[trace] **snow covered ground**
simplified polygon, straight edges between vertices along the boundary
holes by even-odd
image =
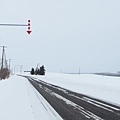
[[[36,90],[28,81],[26,78],[20,77],[21,76],[12,75],[9,79],[0,81],[0,120],[50,120],[62,120],[62,119],[56,112],[47,102]],[[104,100],[117,105],[120,106],[120,79],[119,77],[99,76],[101,75],[83,74],[80,75],[72,74],[52,73],[48,73],[44,76],[38,76],[32,75],[32,77],[35,77],[49,83],[60,86],[67,89],[80,93]],[[31,76],[31,75],[26,74],[26,75]]]
[[[14,75],[16,76],[11,76],[9,79],[0,81],[0,120],[41,120],[62,120],[62,119],[56,112],[47,102],[36,90],[28,81],[27,79],[21,77]]]

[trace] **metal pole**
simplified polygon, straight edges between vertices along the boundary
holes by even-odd
[[[22,72],[22,68],[23,66],[21,64],[20,71],[20,75]]]
[[[1,47],[3,47],[2,55],[2,59],[1,70],[0,77],[2,81],[3,69],[3,62],[5,51],[4,53],[5,49],[3,49],[8,47],[5,46],[0,46]]]
[[[9,71],[11,74],[10,65],[11,59],[9,59]]]
[[[79,69],[79,75],[80,73],[80,67]]]
[[[26,24],[0,24],[0,26],[29,26]]]
[[[20,68],[20,72],[21,74],[23,65],[17,65],[15,66],[14,67],[14,75],[15,73],[15,68],[19,66]]]

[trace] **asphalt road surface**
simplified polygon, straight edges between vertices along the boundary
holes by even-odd
[[[115,105],[110,104],[100,100],[93,98],[90,97],[85,95],[76,93],[60,87],[58,86],[53,85],[45,82],[41,80],[39,80],[35,78],[30,77],[26,77],[30,82],[38,91],[48,102],[57,112],[64,120],[120,120],[120,107]]]

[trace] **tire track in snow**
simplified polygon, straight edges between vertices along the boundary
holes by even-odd
[[[118,107],[114,105],[109,104],[105,102],[95,99],[92,98],[87,96],[76,93],[70,91],[54,85],[50,84],[47,83],[37,79],[33,79],[29,77],[30,80],[32,80],[32,85],[34,82],[34,87],[35,85],[35,84],[39,84],[39,88],[40,88],[55,98],[56,97],[57,99],[61,99],[63,101],[67,104],[68,103],[72,103],[68,105],[73,107],[72,108],[79,110],[79,114],[81,113],[83,115],[88,119],[103,120],[101,119],[110,120],[116,119],[114,120],[120,120],[120,107]],[[77,120],[79,119],[75,119],[73,120]],[[69,118],[68,120],[70,120]],[[38,81],[35,81],[36,80]]]

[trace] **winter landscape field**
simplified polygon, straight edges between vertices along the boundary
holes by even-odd
[[[0,5],[0,72],[0,120],[120,120],[120,43],[120,0],[1,0]],[[96,74],[89,74],[94,73]]]
[[[27,79],[20,76],[15,75],[11,75],[9,79],[4,80],[0,81],[0,109],[0,120],[50,120],[63,120],[60,116],[42,96],[37,91],[30,83]],[[76,74],[72,74],[52,73],[46,73],[46,75],[44,76],[37,76],[33,75],[31,76],[37,79],[35,80],[41,80],[51,84],[59,86],[75,92],[80,93],[108,102],[117,105],[115,106],[120,106],[120,78],[118,77],[113,77],[105,76],[90,74],[79,74],[81,75]],[[21,74],[26,76],[30,76],[32,75],[26,74]]]

